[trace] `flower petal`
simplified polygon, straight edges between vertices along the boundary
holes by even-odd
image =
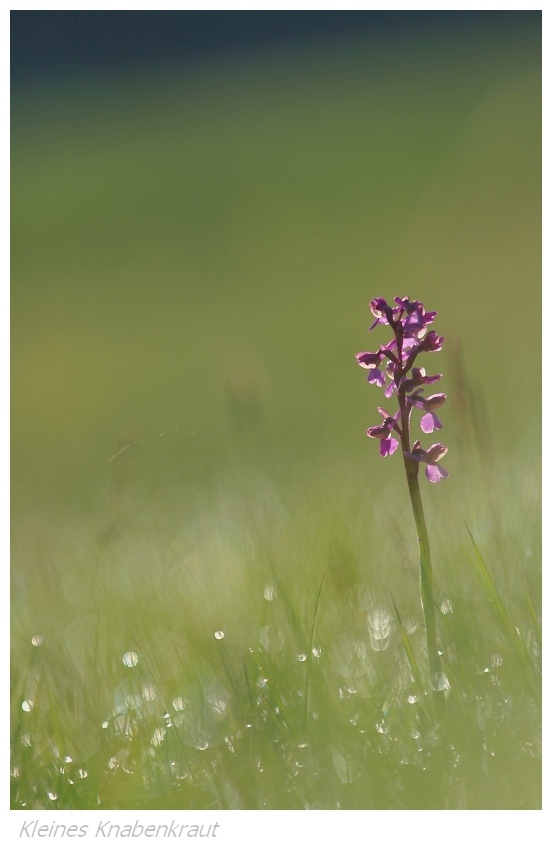
[[[396,450],[399,444],[399,442],[394,437],[389,437],[381,440],[380,445],[380,455],[383,457],[393,454]]]
[[[443,478],[448,478],[448,472],[444,468],[437,464],[427,464],[425,472],[426,476],[431,483],[436,483]]]
[[[432,433],[434,429],[436,424],[434,415],[430,412],[427,412],[421,419],[420,425],[423,432],[426,433]]]
[[[366,380],[370,383],[375,384],[380,387],[384,386],[386,382],[386,377],[382,371],[376,368],[371,368]]]

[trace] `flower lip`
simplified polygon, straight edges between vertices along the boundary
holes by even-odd
[[[428,479],[431,483],[436,483],[442,478],[447,478],[449,474],[441,465],[437,464],[426,464],[425,474]]]
[[[433,444],[427,451],[422,449],[419,440],[413,445],[413,451],[404,453],[405,456],[422,463],[426,464],[426,468],[425,472],[426,476],[431,483],[436,483],[442,478],[447,478],[450,473],[437,463],[448,451],[447,447],[439,443]]]
[[[380,440],[380,454],[383,457],[393,454],[398,447],[399,441],[390,435],[394,429],[399,435],[401,432],[397,422],[400,415],[400,410],[393,416],[389,415],[383,408],[378,408],[379,413],[383,416],[384,420],[382,424],[368,428],[366,432],[367,436]]]
[[[407,316],[403,321],[403,326],[405,333],[405,335],[410,336],[416,335],[426,330],[427,322],[423,314],[423,308],[418,307],[415,311],[407,315]]]
[[[384,387],[386,380],[386,376],[380,369],[374,368],[368,371],[367,381],[380,387]]]

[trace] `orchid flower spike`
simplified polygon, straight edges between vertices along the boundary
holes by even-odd
[[[399,441],[393,432],[399,436],[404,457],[426,464],[426,475],[432,484],[448,476],[436,461],[445,454],[446,448],[438,442],[425,452],[417,441],[411,450],[410,438],[411,416],[414,407],[424,411],[419,424],[422,432],[428,434],[442,429],[442,422],[435,412],[446,402],[446,395],[442,392],[425,397],[425,387],[441,380],[442,374],[427,375],[425,367],[414,365],[419,355],[441,351],[444,338],[433,329],[429,329],[438,313],[434,311],[426,311],[421,301],[396,296],[391,306],[382,296],[370,301],[370,308],[375,320],[369,328],[370,332],[380,325],[389,327],[393,335],[391,340],[374,352],[361,352],[356,355],[357,363],[368,372],[367,381],[383,389],[386,398],[397,397],[399,409],[392,417],[383,408],[378,408],[384,419],[382,424],[368,428],[367,435],[380,440],[380,456],[385,457],[394,453],[398,447]]]

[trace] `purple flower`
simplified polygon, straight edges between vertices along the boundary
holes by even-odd
[[[420,302],[416,300],[411,302],[407,296],[401,300],[398,296],[394,298],[394,302],[400,306],[408,315],[410,314],[421,306],[424,307]]]
[[[380,349],[380,351],[374,353],[372,352],[361,352],[356,355],[356,359],[359,365],[363,368],[368,369],[372,369],[378,366],[381,362],[383,356]]]
[[[435,352],[441,350],[444,337],[440,337],[434,330],[430,330],[427,334],[418,344],[418,352]]]
[[[376,320],[370,327],[369,330],[374,329],[378,324],[382,324],[386,325],[390,324],[394,324],[393,318],[395,310],[389,306],[385,299],[381,297],[378,297],[370,302],[371,313],[375,316]]]
[[[367,377],[368,382],[381,387],[385,385],[386,379],[385,374],[378,368],[384,355],[381,350],[375,353],[369,352],[361,352],[355,356],[359,366],[370,371]]]
[[[431,433],[435,428],[442,429],[442,424],[434,412],[437,409],[446,401],[446,395],[442,393],[435,394],[426,398],[419,393],[416,393],[408,397],[407,401],[411,405],[426,411],[425,415],[422,418],[420,424],[421,428],[424,433]]]
[[[401,386],[405,388],[405,392],[410,393],[416,388],[426,384],[432,384],[437,382],[443,375],[439,374],[431,376],[426,376],[426,370],[422,367],[420,368],[414,367],[410,378],[404,377],[401,381]]]
[[[446,452],[446,448],[440,444],[436,444],[424,453],[419,442],[415,443],[411,453],[411,415],[414,408],[422,410],[420,428],[426,435],[442,428],[442,424],[435,411],[447,400],[442,392],[425,397],[425,386],[434,384],[440,380],[441,374],[426,375],[426,369],[414,365],[419,354],[437,352],[441,350],[444,338],[428,327],[435,319],[437,312],[427,312],[422,302],[396,296],[392,305],[380,296],[370,301],[370,308],[375,320],[369,330],[379,325],[388,326],[392,332],[392,339],[375,352],[361,352],[355,356],[358,364],[368,372],[367,381],[383,389],[386,398],[397,397],[400,410],[392,417],[382,408],[378,408],[384,422],[367,430],[367,436],[380,440],[380,454],[384,457],[395,452],[399,444],[395,431],[406,449],[405,456],[426,464],[426,475],[433,483],[448,475],[437,462],[440,456]]]
[[[418,343],[415,338],[402,338],[402,326],[399,324],[396,328],[396,336],[386,346],[382,346],[380,350],[398,369],[398,373],[395,371],[397,378],[404,377],[414,361],[418,352],[417,347]],[[399,346],[397,336],[401,336],[401,341],[400,348],[401,356],[399,359]]]
[[[396,422],[400,416],[400,409],[394,416],[390,416],[382,407],[377,409],[384,418],[382,425],[369,427],[366,433],[370,437],[380,439],[380,455],[383,457],[393,454],[399,445],[399,441],[390,435],[394,429],[400,435],[400,430]]]
[[[409,301],[408,296],[403,299],[396,297],[394,300],[406,314],[405,318],[401,320],[405,337],[417,337],[426,332],[428,324],[432,323],[438,312],[426,312],[422,303],[418,301]]]
[[[448,451],[447,447],[439,443],[434,444],[426,451],[422,449],[418,440],[414,445],[411,453],[405,452],[405,456],[422,463],[426,464],[426,468],[425,472],[426,476],[431,483],[436,483],[442,478],[448,477],[448,472],[441,466],[437,463]]]
[[[399,369],[398,363],[394,360],[388,360],[385,369],[386,374],[389,379],[389,383],[384,392],[385,398],[390,398],[397,390],[397,386],[396,375]]]

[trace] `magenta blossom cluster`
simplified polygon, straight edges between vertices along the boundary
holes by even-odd
[[[410,447],[410,429],[412,410],[416,408],[423,412],[420,422],[421,429],[426,435],[442,428],[442,424],[436,412],[446,400],[446,395],[442,393],[426,394],[425,387],[440,381],[441,374],[427,375],[425,368],[413,365],[420,354],[441,351],[443,339],[435,330],[429,328],[438,313],[426,311],[422,302],[396,297],[392,307],[381,297],[370,302],[371,311],[375,319],[369,330],[381,325],[389,326],[393,333],[393,339],[375,352],[362,352],[356,355],[357,364],[368,371],[367,381],[384,389],[384,395],[389,399],[396,397],[399,409],[392,415],[381,407],[377,408],[383,419],[382,424],[368,428],[367,435],[380,440],[380,453],[382,457],[393,454],[401,442],[404,457],[425,465],[425,475],[432,484],[449,475],[438,462],[448,451],[442,443],[434,443],[425,451],[418,440]]]

